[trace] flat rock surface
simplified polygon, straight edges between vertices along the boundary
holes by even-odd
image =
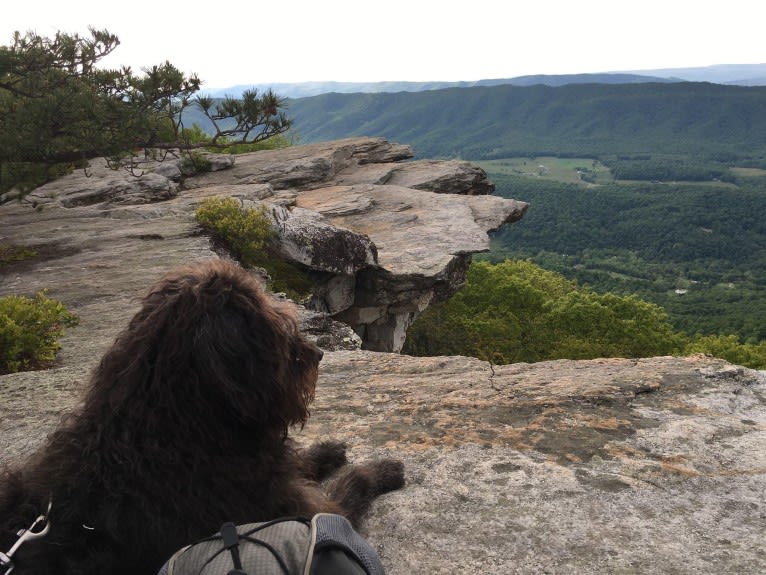
[[[766,568],[766,504],[766,379],[763,374],[705,357],[558,361],[495,367],[475,359],[460,357],[421,358],[362,351],[328,352],[322,362],[316,400],[308,425],[294,435],[304,443],[330,437],[347,441],[352,461],[384,456],[401,457],[406,463],[407,487],[377,500],[364,531],[381,556],[389,574],[428,573],[644,573],[762,573]],[[0,433],[6,443],[0,462],[30,452],[54,425],[60,413],[74,404],[87,372],[84,365],[0,378]]]
[[[381,267],[399,275],[435,276],[443,272],[458,254],[468,254],[490,249],[487,231],[499,228],[507,222],[521,219],[527,204],[492,196],[445,195],[392,185],[359,184],[361,185],[326,187],[303,192],[295,198],[298,206],[321,214],[332,224],[368,235],[378,248],[378,262]]]
[[[460,357],[419,358],[366,352],[342,352],[325,355],[313,416],[302,435],[308,440],[331,436],[347,440],[356,459],[383,453],[406,460],[408,487],[381,499],[369,524],[369,537],[377,546],[390,573],[758,573],[766,571],[766,376],[707,357],[625,360],[559,361],[492,367],[478,360]]]

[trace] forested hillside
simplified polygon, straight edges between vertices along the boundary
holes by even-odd
[[[382,136],[394,141],[410,143],[419,157],[457,157],[473,160],[529,155],[587,156],[606,159],[619,157],[692,156],[699,160],[760,162],[766,153],[766,87],[745,87],[686,82],[671,84],[652,83],[616,85],[596,84],[574,84],[558,87],[541,86],[507,86],[457,88],[416,93],[328,94],[289,101],[288,108],[301,141],[308,142],[360,135]]]

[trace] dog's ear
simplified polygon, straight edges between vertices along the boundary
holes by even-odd
[[[259,352],[252,359],[257,376],[253,382],[249,382],[249,389],[254,384],[268,413],[268,426],[285,436],[289,427],[298,424],[304,424],[309,416],[309,405],[313,401],[318,372],[318,366],[323,354],[319,348],[307,340],[299,331],[296,310],[293,305],[276,301],[264,294],[250,334],[252,338],[250,345]]]
[[[293,339],[292,346],[291,360],[288,366],[287,380],[292,388],[293,398],[289,404],[285,406],[286,420],[290,425],[299,424],[303,425],[309,417],[309,405],[314,400],[315,387],[318,376],[318,367],[324,353],[314,344],[306,340],[302,334],[296,334]]]

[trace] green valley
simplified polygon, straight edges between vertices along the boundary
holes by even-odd
[[[689,334],[735,334],[744,340],[753,342],[766,338],[766,223],[761,216],[766,210],[766,179],[758,177],[739,178],[736,184],[706,183],[633,183],[613,182],[595,186],[587,183],[571,183],[571,173],[560,181],[547,180],[538,175],[509,175],[484,164],[497,186],[496,193],[530,202],[531,207],[522,221],[495,234],[491,253],[484,257],[495,262],[510,258],[529,258],[545,268],[557,271],[598,291],[637,295],[664,307],[675,327]]]

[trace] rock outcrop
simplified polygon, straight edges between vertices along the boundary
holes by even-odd
[[[218,257],[194,223],[193,207],[207,195],[234,195],[245,204],[267,201],[282,231],[284,249],[324,281],[314,301],[334,314],[302,310],[302,328],[326,348],[310,422],[294,436],[302,443],[331,437],[347,441],[352,461],[389,455],[405,459],[407,487],[378,499],[366,524],[366,535],[380,553],[389,574],[430,573],[577,573],[581,574],[758,573],[766,571],[766,376],[707,357],[562,361],[496,366],[466,357],[419,358],[362,350],[359,335],[336,318],[347,320],[370,341],[387,338],[392,347],[409,315],[436,298],[447,296],[460,281],[470,253],[486,246],[486,231],[523,213],[524,205],[470,192],[478,187],[467,165],[463,183],[442,187],[444,170],[464,169],[454,163],[434,163],[430,167],[437,190],[422,191],[426,162],[403,162],[410,150],[378,140],[360,139],[240,157],[230,169],[189,178],[171,191],[98,192],[101,167],[93,166],[91,179],[76,173],[61,182],[69,192],[47,186],[28,199],[44,207],[39,213],[26,204],[0,205],[0,242],[38,247],[39,257],[0,268],[0,293],[30,293],[46,288],[81,316],[81,325],[68,331],[55,369],[0,376],[0,465],[32,454],[66,411],[75,406],[91,369],[138,307],[138,298],[171,266],[201,258]],[[66,197],[79,199],[65,208]]]
[[[461,285],[472,254],[489,249],[488,232],[522,217],[527,205],[522,202],[486,195],[493,187],[482,170],[465,162],[402,161],[413,156],[409,147],[389,143],[381,139],[361,138],[240,155],[233,164],[230,157],[207,156],[206,163],[215,170],[185,178],[182,193],[175,177],[186,166],[178,159],[159,163],[149,161],[137,165],[138,178],[121,171],[112,171],[96,160],[86,174],[80,171],[35,190],[25,201],[48,212],[44,217],[77,224],[59,226],[69,230],[56,239],[58,244],[88,243],[88,238],[74,239],[70,234],[89,235],[86,223],[107,219],[140,220],[128,226],[131,238],[144,240],[143,252],[152,241],[196,234],[192,211],[202,198],[217,195],[237,197],[244,206],[267,204],[279,234],[279,250],[284,258],[315,273],[316,287],[309,306],[350,325],[362,339],[364,348],[385,351],[400,351],[409,325],[433,301],[452,295]],[[30,219],[22,206],[4,207],[2,212],[25,226]],[[40,243],[32,237],[16,237],[22,243]]]

